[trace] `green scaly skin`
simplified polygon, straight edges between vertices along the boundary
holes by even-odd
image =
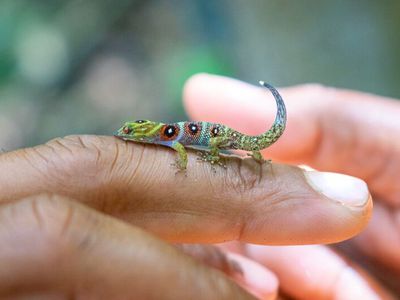
[[[250,156],[258,162],[262,163],[265,162],[259,150],[265,149],[276,142],[283,133],[286,125],[286,109],[282,98],[277,90],[267,83],[260,81],[261,85],[270,90],[274,97],[277,105],[277,112],[275,120],[270,129],[262,134],[255,136],[246,135],[224,125],[220,124],[205,122],[180,122],[168,124],[146,120],[139,120],[131,122],[126,122],[115,134],[116,137],[129,141],[162,145],[170,147],[177,151],[179,156],[177,163],[177,167],[182,170],[186,169],[188,160],[185,147],[204,147],[209,149],[209,152],[202,154],[200,159],[214,164],[225,166],[221,161],[220,150],[238,149],[252,152]]]

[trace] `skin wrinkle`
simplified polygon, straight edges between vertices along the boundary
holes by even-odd
[[[83,216],[81,216],[76,220],[75,213],[76,208],[72,204],[61,196],[53,194],[40,194],[22,201],[32,202],[32,207],[36,206],[37,212],[32,210],[34,218],[36,219],[39,227],[39,232],[38,237],[42,239],[47,240],[46,244],[49,248],[43,255],[47,253],[56,253],[55,257],[63,257],[63,254],[67,252],[72,253],[76,251],[88,250],[92,239],[89,231],[81,229],[90,228],[96,228],[99,219],[93,217],[91,213],[86,212],[84,218],[86,226],[77,226]],[[60,251],[59,255],[56,251]],[[66,256],[66,261],[68,261]]]
[[[241,182],[244,182],[245,180],[243,174],[242,175],[243,160],[239,160],[239,162],[237,166],[238,167],[233,169],[238,171],[235,173],[237,173],[239,177]]]
[[[68,147],[65,145],[64,144],[60,138],[55,138],[57,139],[53,139],[51,142],[51,143],[55,143],[58,144],[58,145],[66,150],[72,155],[74,154],[72,150]]]
[[[32,199],[31,204],[31,206],[34,218],[36,219],[38,226],[40,230],[43,230],[43,221],[38,209],[38,205],[36,199]]]
[[[25,161],[26,162],[31,166],[34,171],[38,173],[43,179],[44,182],[49,179],[47,173],[44,171],[33,162],[30,158],[31,154],[29,151],[29,149],[23,149],[21,153]],[[38,157],[42,158],[40,155]],[[36,151],[35,153],[37,153]],[[26,194],[25,196],[27,196]]]
[[[155,147],[158,148],[158,146],[142,144],[138,144],[134,147],[130,147],[127,142],[123,142],[127,147],[131,149],[132,157],[136,156],[135,155],[136,148],[140,147],[141,149],[138,159],[132,159],[137,162],[137,166],[134,168],[132,173],[128,177],[128,181],[126,186],[136,185],[140,185],[142,191],[142,194],[146,194],[152,187],[154,183],[152,179],[151,173],[148,172],[149,170],[156,169],[154,165],[151,167],[143,169],[141,165],[145,164],[144,160],[148,154],[144,153]],[[137,197],[134,202],[131,202],[125,206],[135,210],[139,209],[140,212],[144,212],[142,204],[147,200],[143,197]],[[167,191],[166,191],[163,198],[175,198],[175,195],[169,195]],[[150,174],[143,175],[143,170]],[[160,207],[158,207],[156,212],[160,212]],[[174,210],[169,212],[174,213]],[[194,211],[191,211],[192,216]],[[160,147],[161,150],[164,147]],[[170,155],[167,152],[166,155]],[[159,177],[158,173],[156,176]],[[151,161],[154,163],[154,160]],[[142,172],[140,175],[139,172]],[[178,176],[175,178],[178,179]],[[145,180],[142,179],[145,178]]]
[[[127,186],[140,186],[141,194],[146,195],[154,186],[154,182],[153,178],[160,179],[160,175],[154,172],[159,169],[155,165],[156,161],[161,157],[159,155],[156,159],[150,160],[151,163],[149,164],[149,160],[147,159],[149,151],[153,151],[158,150],[158,146],[152,145],[148,145],[144,144],[142,145],[135,145],[142,149],[139,153],[139,158],[132,160],[137,162],[136,166],[130,176],[128,176],[128,180]],[[139,209],[143,209],[143,204],[148,200],[143,197],[137,197],[134,207],[131,202],[129,207]],[[135,156],[136,149],[138,147],[134,147],[135,149],[132,149],[133,154],[131,155]],[[164,153],[161,155],[167,155],[170,153]],[[144,165],[150,165],[147,167],[143,168]],[[167,198],[167,194],[163,195]],[[128,142],[123,142],[126,144]]]
[[[31,256],[27,266],[38,264],[42,266],[35,271],[34,279],[30,281],[19,283],[18,287],[9,283],[3,283],[2,296],[20,295],[24,289],[27,295],[32,295],[32,292],[39,292],[48,288],[60,290],[61,295],[71,295],[71,291],[62,291],[70,284],[64,280],[63,272],[68,271],[70,262],[69,257],[73,252],[72,248],[76,249],[80,247],[75,246],[72,239],[65,240],[65,235],[60,234],[60,232],[66,232],[65,228],[73,224],[68,222],[68,215],[64,214],[64,207],[66,203],[60,202],[58,197],[51,195],[37,195],[28,199],[24,199],[12,206],[18,211],[14,222],[19,223],[22,219],[27,220],[34,220],[40,230],[35,230],[33,239],[36,244],[43,245],[39,248],[33,247],[30,252]],[[25,230],[23,226],[17,226],[20,235]],[[40,211],[39,218],[33,207],[37,204],[37,211]],[[33,277],[32,272],[28,270],[28,276]],[[29,228],[34,229],[34,225]],[[81,234],[81,230],[76,232]],[[27,205],[30,209],[26,210]],[[64,215],[67,217],[64,221]],[[57,266],[56,270],[53,266]]]
[[[117,143],[115,143],[115,146],[114,157],[110,166],[110,173],[114,173],[113,172],[116,166],[117,161],[119,157],[119,144]]]
[[[70,253],[71,248],[66,246],[64,236],[59,234],[65,226],[64,210],[60,209],[61,204],[58,197],[51,195],[42,195],[32,196],[30,199],[24,199],[17,203],[13,204],[14,210],[14,222],[20,223],[23,220],[33,220],[33,227],[31,221],[29,229],[33,231],[34,236],[32,238],[39,247],[33,246],[31,253],[36,261],[43,266],[38,273],[45,272],[50,268],[53,269],[56,265],[58,270],[62,270],[65,265],[68,261],[68,255]],[[25,226],[14,226],[19,229],[15,233],[18,237],[24,231]],[[37,278],[40,278],[39,273]],[[55,272],[54,276],[57,276]],[[35,223],[37,227],[36,230]]]
[[[88,157],[95,156],[85,161],[89,163],[85,171],[92,170],[85,179],[91,183],[95,182],[95,184],[99,187],[94,189],[92,192],[96,193],[91,195],[93,198],[97,198],[96,207],[102,211],[106,205],[105,204],[113,201],[106,201],[107,197],[107,193],[104,192],[107,186],[104,176],[99,176],[104,174],[107,165],[103,165],[105,161],[107,164],[113,160],[109,159],[103,158],[103,154],[105,153],[104,149],[99,148],[104,146],[101,140],[94,136],[92,137],[85,136],[81,138],[80,136],[69,136],[64,140],[68,140],[75,151],[80,151]],[[76,168],[80,168],[80,161],[76,160],[74,163],[73,171]],[[95,176],[95,181],[91,180],[91,176]],[[62,179],[59,181],[64,185],[64,180]],[[89,143],[84,140],[89,138],[89,139]],[[98,145],[95,142],[100,141]],[[71,180],[67,180],[68,183]],[[93,141],[90,141],[92,139],[93,137]]]
[[[109,185],[112,187],[113,201],[106,200],[108,199],[104,196],[99,207],[100,211],[105,212],[115,213],[116,214],[120,211],[126,210],[129,206],[124,199],[128,192],[129,186],[134,184],[133,178],[134,178],[137,167],[132,170],[132,162],[134,162],[134,149],[130,150],[124,145],[125,149],[123,151],[130,154],[126,164],[119,163],[122,159],[122,149],[119,148],[123,145],[119,145],[119,143],[115,143],[115,147],[113,147],[112,156],[113,158],[109,168],[110,172],[106,176],[105,182],[110,181]],[[118,182],[113,179],[119,172],[123,173],[122,178],[128,177],[124,182]],[[103,160],[108,164],[110,160]],[[128,174],[128,176],[123,176],[124,174]],[[108,169],[106,165],[104,169]]]
[[[73,219],[74,211],[71,205],[67,205],[66,210],[66,215],[64,224],[62,227],[60,234],[62,237],[65,236],[66,233],[68,229],[71,225],[72,219]]]
[[[45,164],[49,164],[49,161],[46,156],[41,153],[38,148],[39,147],[34,147],[30,148],[27,149],[29,149],[33,152],[45,162]],[[49,145],[44,145],[47,146]],[[52,147],[51,149],[53,150]]]
[[[255,162],[251,159],[234,156],[230,156],[230,168],[224,170],[224,185],[227,187],[222,189],[229,192],[234,191],[233,192],[239,195],[238,199],[243,199],[251,198],[254,189],[263,184],[259,174],[254,172],[254,169],[261,165],[257,162]],[[269,164],[268,163],[262,164],[264,165]],[[217,189],[221,189],[218,186]],[[239,202],[243,202],[242,200]]]
[[[47,182],[53,183],[53,186],[57,186],[60,194],[68,194],[70,189],[71,184],[71,179],[75,178],[73,172],[70,168],[66,168],[63,166],[68,166],[70,162],[74,162],[73,150],[71,149],[74,145],[69,146],[65,145],[61,149],[61,151],[54,147],[60,143],[54,143],[54,140],[53,140],[45,144],[45,148],[42,150],[48,149],[52,152],[54,156],[49,160],[48,167],[49,165],[48,172],[49,176],[48,176]],[[64,150],[69,149],[66,151]]]
[[[102,155],[101,151],[97,145],[97,144],[92,141],[89,140],[89,144],[85,143],[85,141],[83,141],[89,137],[87,136],[82,136],[84,137],[78,136],[70,136],[68,137],[75,140],[77,139],[83,147],[83,150],[89,150],[91,153],[93,149],[96,154],[95,161],[95,165],[96,167],[101,166],[100,162],[102,161]],[[91,138],[97,139],[97,137],[95,136],[91,136]],[[100,140],[99,140],[100,142],[102,141]]]
[[[233,239],[242,240],[243,234],[246,230],[246,224],[249,219],[245,206],[248,205],[248,199],[253,198],[246,193],[251,192],[257,181],[256,179],[252,180],[253,179],[246,178],[242,175],[243,165],[243,159],[239,158],[235,156],[231,156],[232,160],[229,164],[234,167],[221,170],[224,172],[223,179],[224,185],[226,188],[221,189],[227,192],[227,198],[233,198],[229,195],[232,194],[237,195],[235,201],[235,206],[230,208],[231,219],[232,225],[235,230],[233,234]],[[216,174],[209,172],[207,177],[212,181],[211,177]],[[240,174],[240,176],[231,175],[232,171],[235,174]],[[218,185],[216,191],[218,194],[218,190],[222,188]]]
[[[124,142],[126,153],[129,153],[127,160],[124,160],[122,156],[117,159],[120,161],[126,161],[125,167],[123,173],[124,174],[129,174],[126,176],[122,176],[122,178],[127,178],[122,182],[118,182],[120,188],[115,189],[115,193],[119,194],[118,199],[122,199],[117,202],[121,204],[119,209],[125,210],[129,208],[134,210],[141,209],[143,201],[146,201],[145,197],[136,197],[135,201],[127,203],[123,200],[126,198],[126,194],[129,193],[129,186],[140,185],[143,192],[142,194],[146,194],[146,192],[150,190],[153,183],[149,174],[144,176],[140,172],[146,171],[147,172],[149,168],[143,169],[141,166],[146,163],[143,161],[147,155],[145,153],[147,145],[142,144],[134,145],[137,147],[132,147],[126,142]],[[113,208],[116,213],[119,210],[114,208],[116,208],[115,203],[111,203]],[[110,175],[111,179],[117,170],[114,167],[114,171]],[[137,151],[137,148],[140,148],[140,151]],[[135,164],[134,168],[132,163],[136,163]],[[147,178],[147,180],[143,180],[143,178]],[[121,188],[124,191],[120,192]],[[139,155],[135,154],[139,152]],[[117,139],[115,142],[118,143]],[[121,156],[121,151],[119,155]],[[118,177],[118,175],[114,177]]]
[[[84,150],[86,147],[86,146],[81,137],[82,136],[77,135],[79,136],[68,136],[65,138],[74,138],[74,139],[76,138],[77,140],[81,145]]]
[[[140,145],[140,150],[139,155],[136,160],[135,157],[135,151],[137,151],[133,148],[128,146],[128,143],[125,143],[126,149],[130,148],[130,152],[129,161],[130,162],[127,166],[127,169],[131,162],[136,162],[136,165],[132,172],[130,176],[128,176],[127,184],[130,185],[134,184],[137,177],[138,178],[139,177],[138,174],[139,176],[138,172],[142,169],[140,168],[143,163],[143,161],[145,150],[145,145]]]
[[[240,209],[240,204],[238,209],[239,223],[238,222],[239,231],[237,235],[237,240],[247,240],[243,238],[249,234],[247,233],[253,231],[247,226],[253,227],[252,221],[254,221],[254,215],[257,215],[257,211],[259,210],[259,205],[262,205],[262,208],[265,213],[272,212],[278,207],[285,206],[289,205],[298,199],[302,199],[301,195],[298,194],[298,192],[291,194],[284,188],[281,189],[275,186],[280,183],[277,181],[273,181],[275,187],[265,190],[265,186],[261,187],[263,191],[260,193],[255,193],[255,198],[245,194],[238,198],[241,199],[242,206],[247,206],[247,209]],[[267,199],[268,199],[268,205],[264,205]],[[310,188],[310,192],[314,194],[314,191]],[[305,195],[309,198],[309,192]],[[285,191],[283,193],[280,191]],[[263,196],[256,196],[261,195]],[[273,164],[272,167],[273,170]]]
[[[101,152],[96,146],[92,147],[95,149],[97,154],[96,157],[95,163],[96,165],[100,165],[101,157]]]
[[[263,176],[263,172],[262,170],[263,166],[261,163],[259,166],[259,173],[258,180],[258,184],[261,184]],[[268,163],[270,162],[265,162]]]
[[[151,181],[152,176],[149,172],[154,169],[154,160],[151,161],[151,165],[147,168],[143,168],[141,167],[147,164],[146,158],[149,151],[153,151],[155,150],[153,145],[136,145],[141,148],[138,158],[135,154],[137,146],[132,149],[132,156],[132,161],[137,161],[136,167],[133,170],[132,175],[128,177],[128,184],[131,185],[137,184],[136,180],[140,178],[140,182],[141,186],[144,191],[148,191],[152,184],[152,179]],[[140,176],[140,172],[145,170],[147,176]],[[127,148],[129,147],[128,143],[124,142]],[[147,180],[143,180],[144,177]]]

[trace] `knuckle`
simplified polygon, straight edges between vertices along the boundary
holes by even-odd
[[[49,262],[56,263],[60,263],[75,253],[88,245],[88,239],[90,227],[90,218],[81,215],[81,211],[77,212],[77,206],[72,202],[60,196],[56,195],[43,194],[34,196],[21,200],[17,205],[18,207],[13,212],[17,211],[16,219],[18,230],[23,231],[21,235],[26,235],[35,241],[36,244],[40,245],[40,255]],[[24,226],[27,221],[31,226]]]
[[[29,249],[29,259],[41,265],[45,269],[51,266],[63,264],[68,256],[68,248],[60,233],[65,225],[66,216],[61,207],[67,205],[60,201],[55,197],[48,195],[36,195],[11,203],[3,208],[1,212],[1,221],[8,229],[10,233],[4,237],[12,249]]]
[[[323,84],[317,83],[307,83],[309,84],[304,84],[300,86],[301,92],[300,94],[308,95],[307,96],[312,99],[316,99],[320,100],[322,97],[325,101],[326,100],[332,99],[335,95],[337,91],[337,89]]]
[[[302,88],[306,91],[310,93],[319,93],[329,89],[329,87],[323,84],[319,83],[309,83],[301,85],[301,89]]]
[[[31,197],[23,200],[26,204],[28,216],[30,216],[43,238],[55,241],[63,240],[64,235],[71,223],[71,218],[74,210],[72,204],[68,201],[59,196],[44,194]]]

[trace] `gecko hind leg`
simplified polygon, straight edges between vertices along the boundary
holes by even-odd
[[[197,160],[201,162],[206,162],[210,163],[212,167],[214,172],[216,171],[214,167],[216,165],[226,169],[227,167],[224,161],[224,157],[223,159],[219,154],[218,149],[216,152],[214,149],[214,151],[207,152],[209,151],[198,151],[197,153],[199,156]]]
[[[223,146],[226,142],[226,138],[223,136],[219,137],[214,137],[210,139],[210,151],[208,152],[202,152],[201,157],[201,161],[209,162],[212,166],[214,173],[215,171],[214,165],[218,165],[226,169],[227,168],[223,158],[220,155],[220,149],[222,144]]]
[[[265,162],[271,163],[271,160],[270,159],[266,160],[263,157],[260,152],[261,151],[255,150],[250,153],[247,153],[247,155],[251,157],[257,162],[261,164],[267,163]]]

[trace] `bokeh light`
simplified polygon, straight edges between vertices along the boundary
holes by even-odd
[[[375,93],[400,99],[400,87],[398,83],[400,64],[399,17],[400,5],[398,1],[356,3],[339,1],[329,2],[312,0],[308,2],[219,0],[157,1],[123,0],[116,2],[104,1],[59,0],[55,1],[1,0],[0,6],[0,148],[8,150],[38,144],[55,137],[78,133],[99,134],[111,134],[124,120],[143,118],[164,121],[186,120],[181,101],[181,93],[184,82],[189,76],[198,72],[207,72],[231,76],[256,84],[260,78],[278,86],[284,86],[312,82]]]

